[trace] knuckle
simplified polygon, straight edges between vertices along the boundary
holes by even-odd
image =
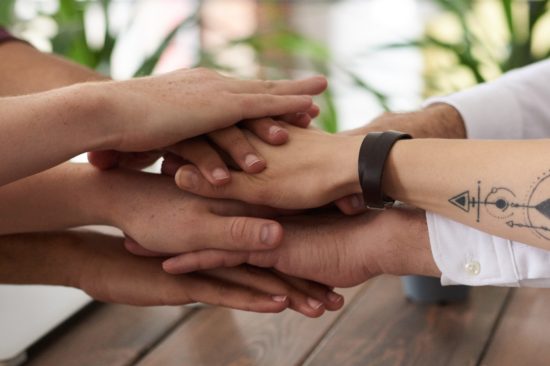
[[[253,236],[250,232],[250,227],[249,222],[246,218],[240,217],[236,217],[231,220],[229,228],[230,237],[234,244],[240,244],[241,241],[249,242]]]

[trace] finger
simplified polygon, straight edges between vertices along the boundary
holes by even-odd
[[[188,273],[196,271],[208,271],[214,269],[233,267],[249,262],[251,259],[250,252],[233,252],[217,250],[204,250],[196,252],[186,253],[165,260],[162,265],[164,270],[169,273],[174,274]],[[337,310],[341,308],[344,302],[342,296],[332,291],[328,287],[309,281],[296,279],[281,273],[277,272],[278,275],[308,296],[306,297],[301,297],[296,307],[297,310],[302,308],[305,303],[310,309],[317,309],[323,306],[330,310]],[[262,267],[269,268],[275,265],[277,260],[276,254],[270,255],[270,252],[262,252],[260,256],[255,256],[257,263]]]
[[[334,202],[336,206],[340,209],[341,212],[347,215],[355,215],[366,212],[367,210],[364,203],[363,197],[360,193],[344,197]]]
[[[249,204],[234,200],[212,200],[211,204],[209,208],[210,212],[219,216],[244,216],[260,218],[269,218],[271,219],[283,216],[295,216],[303,212],[303,210],[297,210],[279,209],[264,205],[257,205]]]
[[[238,108],[239,116],[238,120],[261,118],[268,116],[273,116],[294,113],[307,112],[310,108],[313,102],[311,96],[298,96],[294,95],[288,96],[284,96],[265,94],[236,94],[234,95],[236,103],[234,107]]]
[[[231,184],[222,185],[216,186],[209,183],[193,165],[184,165],[179,168],[175,176],[175,181],[180,189],[193,193],[200,196],[213,198],[234,199],[250,203],[265,204],[269,204],[266,192],[259,193],[254,191],[262,189],[262,187],[252,187],[251,177],[255,176],[240,172],[232,172],[232,180]]]
[[[278,294],[281,298],[286,297],[289,303],[289,307],[309,317],[318,317],[323,314],[325,309],[324,303],[295,287],[288,281],[282,279],[270,271],[251,266],[245,265],[229,269],[223,268],[200,272],[216,278],[221,279],[240,285],[248,287],[271,294]],[[296,280],[297,283],[301,280]]]
[[[323,303],[325,308],[330,311],[340,310],[344,304],[344,297],[341,295],[335,292],[330,288],[324,285],[314,282],[290,276],[275,270],[272,270],[275,274],[297,289],[311,298]]]
[[[178,156],[182,159],[188,161],[196,166],[199,170],[203,177],[205,177],[210,184],[217,185],[222,185],[228,183],[231,178],[228,168],[215,149],[211,146],[202,138],[196,138],[187,140],[167,148],[170,152]]]
[[[104,151],[98,151],[88,152],[87,157],[90,164],[101,170],[106,170],[118,167],[119,161],[122,153],[114,150],[106,150]]]
[[[139,244],[132,238],[126,235],[125,236],[124,243],[124,247],[131,253],[138,256],[155,257],[166,257],[167,255],[166,253],[162,253],[151,251],[145,248]]]
[[[320,112],[320,108],[318,105],[314,104],[313,104],[308,112],[309,116],[313,119],[319,116]]]
[[[273,249],[279,245],[283,239],[283,228],[278,222],[268,219],[249,217],[229,217],[219,216],[209,213],[203,213],[193,224],[193,230],[186,230],[182,232],[181,237],[182,247],[176,246],[167,249],[171,252],[193,251],[207,249],[219,249],[233,251],[261,251]]]
[[[315,76],[298,80],[243,80],[239,82],[238,89],[234,92],[247,93],[262,93],[280,95],[316,95],[325,91],[328,85],[327,79],[323,76]]]
[[[210,249],[180,254],[166,260],[161,264],[165,272],[172,274],[184,274],[199,271],[209,270],[217,268],[225,268],[238,266],[247,262],[249,258],[249,253],[241,251],[229,251]]]
[[[266,166],[266,162],[251,144],[244,134],[242,130],[233,126],[210,133],[208,136],[213,143],[230,155],[230,156],[238,165],[242,170],[248,173],[258,173],[264,170]]]
[[[188,298],[192,301],[241,310],[265,313],[273,313],[282,311],[288,307],[288,297],[282,296],[278,294],[270,294],[247,287],[242,286],[200,274],[193,274],[181,278],[180,282],[181,286],[181,296]],[[177,304],[178,300],[178,292],[167,294],[166,304]]]
[[[301,113],[289,114],[276,118],[278,119],[298,127],[305,128],[309,127],[314,118],[315,118],[319,115],[320,111],[319,107],[317,105],[313,104],[310,109],[307,113]]]
[[[159,151],[148,151],[146,152],[126,153],[122,153],[121,157],[120,157],[118,166],[134,170],[141,170],[154,164],[163,154]]]
[[[163,161],[161,165],[161,174],[174,177],[178,169],[183,165],[189,163],[175,155],[171,153],[166,153],[163,157]]]
[[[279,117],[281,120],[290,124],[294,125],[298,127],[305,128],[309,126],[312,121],[312,119],[308,113],[305,112],[301,113],[291,114]]]
[[[283,144],[288,141],[289,135],[288,131],[283,127],[275,120],[271,118],[263,118],[259,119],[247,120],[241,122],[241,126],[247,129],[253,133],[265,142],[274,145],[279,145]]]

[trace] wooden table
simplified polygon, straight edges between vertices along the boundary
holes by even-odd
[[[117,365],[163,366],[178,365],[267,365],[271,366],[308,365],[510,365],[518,366],[550,365],[550,333],[548,325],[550,321],[550,290],[491,288],[474,288],[468,301],[462,304],[442,306],[415,305],[404,299],[399,279],[394,277],[380,277],[361,286],[343,291],[347,296],[347,303],[343,311],[327,314],[318,319],[308,319],[289,310],[280,314],[257,314],[210,307],[195,308],[185,307],[162,307],[144,308],[116,305],[94,304],[30,350],[30,365],[50,365],[54,366]]]

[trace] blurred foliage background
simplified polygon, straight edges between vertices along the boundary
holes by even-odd
[[[548,0],[420,0],[435,9],[425,22],[423,36],[360,51],[367,56],[396,49],[413,48],[422,53],[424,64],[424,97],[436,94],[447,93],[498,77],[502,72],[550,57],[550,12]],[[249,36],[233,40],[222,47],[208,49],[199,41],[199,56],[192,66],[204,66],[239,75],[239,70],[223,62],[219,55],[228,48],[245,47],[252,50],[260,68],[258,77],[293,77],[292,69],[306,65],[314,72],[330,75],[335,69],[347,76],[347,81],[352,87],[370,94],[384,110],[389,110],[388,97],[379,85],[372,85],[347,67],[346,63],[338,62],[324,43],[312,39],[295,30],[285,19],[296,0],[290,1],[257,0],[258,4],[268,16],[269,25]],[[110,75],[113,52],[124,29],[115,29],[110,23],[109,10],[118,0],[56,0],[44,2],[40,0],[0,0],[0,23],[24,38],[26,30],[38,21],[56,25],[48,36],[52,51]],[[203,1],[197,1],[194,11],[173,27],[135,70],[134,77],[152,74],[161,57],[177,35],[200,26],[203,19]],[[322,114],[317,123],[327,131],[335,132],[339,125],[339,117],[334,101],[333,91],[329,89],[321,98]],[[98,26],[102,26],[103,41],[92,45],[87,36],[86,15],[91,6],[102,11],[102,20]],[[17,1],[36,2],[37,16],[30,19],[19,16],[16,11]],[[123,0],[137,4],[142,0]],[[131,21],[127,27],[133,26]]]

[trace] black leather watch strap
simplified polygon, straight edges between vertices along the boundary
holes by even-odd
[[[384,195],[381,188],[384,169],[389,153],[395,142],[401,139],[412,139],[410,135],[401,132],[393,131],[387,131],[383,132],[377,132],[369,133],[364,139],[360,148],[358,164],[360,182],[366,207],[370,209],[383,209],[393,204],[394,200]]]

